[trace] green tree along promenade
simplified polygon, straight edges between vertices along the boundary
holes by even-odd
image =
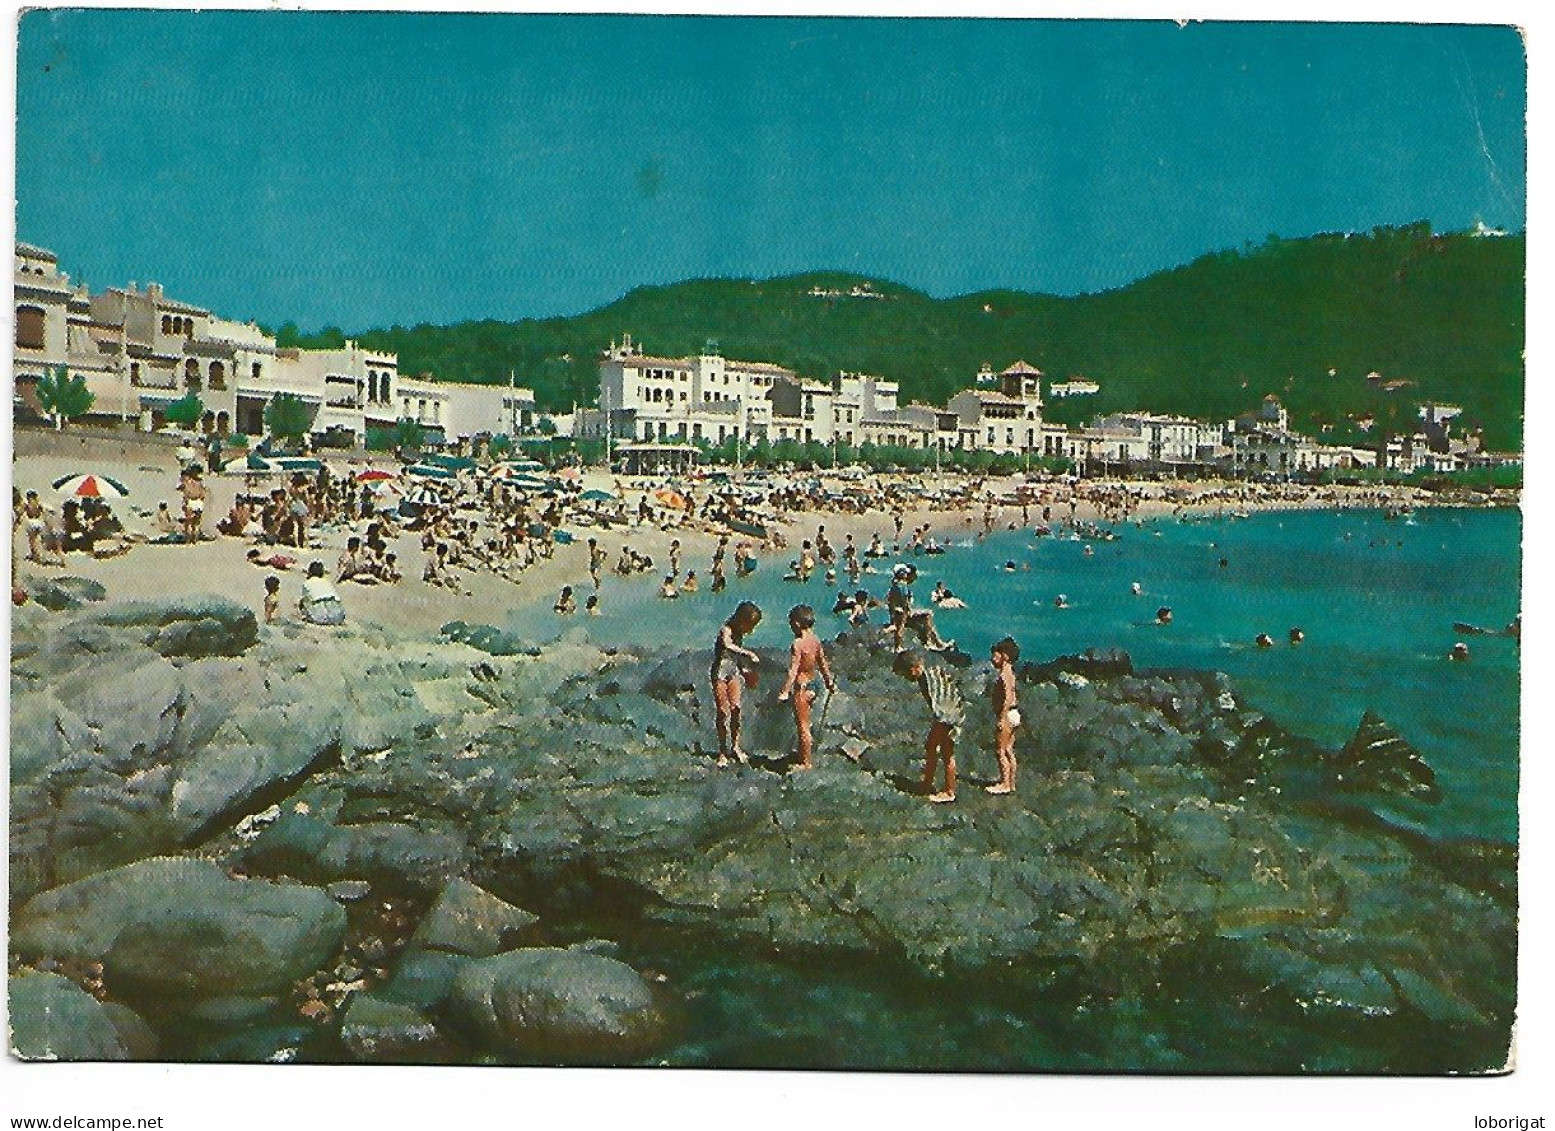
[[[40,406],[52,418],[57,429],[62,427],[67,422],[83,415],[90,410],[95,401],[95,395],[88,389],[85,378],[80,375],[71,375],[63,365],[42,375],[37,382],[37,395]]]
[[[311,414],[303,400],[293,395],[279,392],[271,398],[264,408],[264,424],[271,434],[284,441],[295,441],[308,432],[311,422]]]
[[[196,394],[189,393],[168,405],[165,411],[165,416],[169,423],[185,427],[192,427],[200,421],[204,411],[204,404]]]
[[[1436,235],[1423,223],[1353,235],[1322,235],[1217,252],[1110,292],[1066,297],[997,290],[938,300],[914,290],[849,274],[817,273],[759,281],[711,279],[637,289],[599,310],[567,318],[377,329],[351,335],[367,347],[397,352],[402,372],[432,371],[444,379],[505,381],[511,370],[534,389],[542,408],[560,411],[598,401],[598,351],[626,331],[657,355],[697,354],[711,337],[729,357],[775,362],[824,380],[839,370],[869,372],[901,381],[901,399],[943,404],[986,362],[998,368],[1023,357],[1057,381],[1080,375],[1101,384],[1099,395],[1049,401],[1048,417],[1076,425],[1099,413],[1142,408],[1217,422],[1253,408],[1266,393],[1280,396],[1296,430],[1323,439],[1376,408],[1368,372],[1411,382],[1404,400],[1441,400],[1464,406],[1463,427],[1483,427],[1491,449],[1518,449],[1522,442],[1525,238]],[[282,344],[337,347],[346,336],[334,327],[310,336],[286,325]],[[867,280],[882,299],[849,298],[845,291]],[[812,297],[811,288],[845,292],[837,297]]]

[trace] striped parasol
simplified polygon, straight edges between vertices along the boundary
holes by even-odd
[[[93,473],[80,473],[62,477],[53,481],[52,485],[54,489],[65,495],[84,497],[119,498],[128,497],[129,489],[118,480],[104,475]]]

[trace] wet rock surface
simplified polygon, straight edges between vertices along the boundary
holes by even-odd
[[[1090,651],[1022,669],[1019,792],[986,796],[995,773],[979,669],[958,669],[970,703],[956,804],[932,807],[917,794],[926,711],[874,640],[831,645],[841,691],[816,703],[817,768],[791,772],[792,716],[771,677],[746,694],[744,731],[752,765],[717,770],[705,654],[604,652],[574,633],[539,654],[466,624],[431,642],[353,627],[328,636],[273,634],[231,656],[170,650],[165,627],[211,619],[199,603],[187,617],[106,607],[18,616],[13,649],[13,968],[100,964],[103,1008],[137,1011],[163,1055],[262,1060],[605,1062],[1234,1070],[1487,1071],[1504,1063],[1512,1015],[1516,906],[1515,847],[1428,839],[1399,817],[1433,800],[1434,776],[1398,730],[1370,716],[1346,750],[1331,750],[1275,726],[1218,673],[1136,670],[1126,653]],[[952,1040],[894,1046],[882,1036],[906,1016]],[[146,1056],[147,1041],[118,1037],[127,1056]]]

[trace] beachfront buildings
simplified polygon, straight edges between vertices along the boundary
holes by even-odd
[[[766,435],[772,420],[772,403],[767,394],[777,380],[798,380],[793,370],[763,362],[746,362],[723,358],[715,342],[707,342],[700,355],[674,358],[650,355],[628,334],[619,342],[612,341],[599,362],[600,396],[598,408],[577,411],[573,432],[580,437],[697,442],[720,445],[730,440],[749,442]]]
[[[206,309],[169,297],[160,285],[112,287],[94,295],[62,273],[52,252],[18,243],[15,262],[16,340],[15,393],[21,407],[37,411],[36,382],[43,373],[61,369],[84,378],[95,399],[89,415],[135,423],[148,429],[163,425],[169,405],[191,395],[201,402],[198,430],[217,435],[265,433],[264,408],[279,394],[293,396],[307,409],[309,433],[317,443],[360,444],[370,428],[388,428],[404,417],[419,421],[433,443],[527,431],[537,421],[533,392],[509,385],[467,384],[400,375],[397,356],[347,340],[339,349],[284,348],[257,324],[224,319]]]
[[[59,267],[55,254],[44,249],[18,242],[15,246],[14,275],[14,402],[21,411],[40,412],[36,389],[40,377],[63,370],[83,377],[96,397],[96,412],[127,416],[139,408],[126,386],[127,371],[123,365],[123,343],[115,327],[94,321],[90,294],[85,286],[74,282]]]
[[[962,391],[951,398],[946,407],[959,417],[958,446],[1006,454],[1040,454],[1043,446],[1041,371],[1023,361],[1017,361],[997,375],[996,382],[990,382],[991,372],[985,367],[976,380],[977,387]]]

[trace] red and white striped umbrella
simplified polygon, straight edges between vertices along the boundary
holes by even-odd
[[[81,473],[62,477],[54,481],[52,485],[54,489],[65,495],[83,497],[121,498],[127,497],[129,493],[128,488],[118,480],[97,473]]]
[[[367,483],[397,479],[395,473],[379,469],[370,469],[358,473],[355,478],[359,482]]]

